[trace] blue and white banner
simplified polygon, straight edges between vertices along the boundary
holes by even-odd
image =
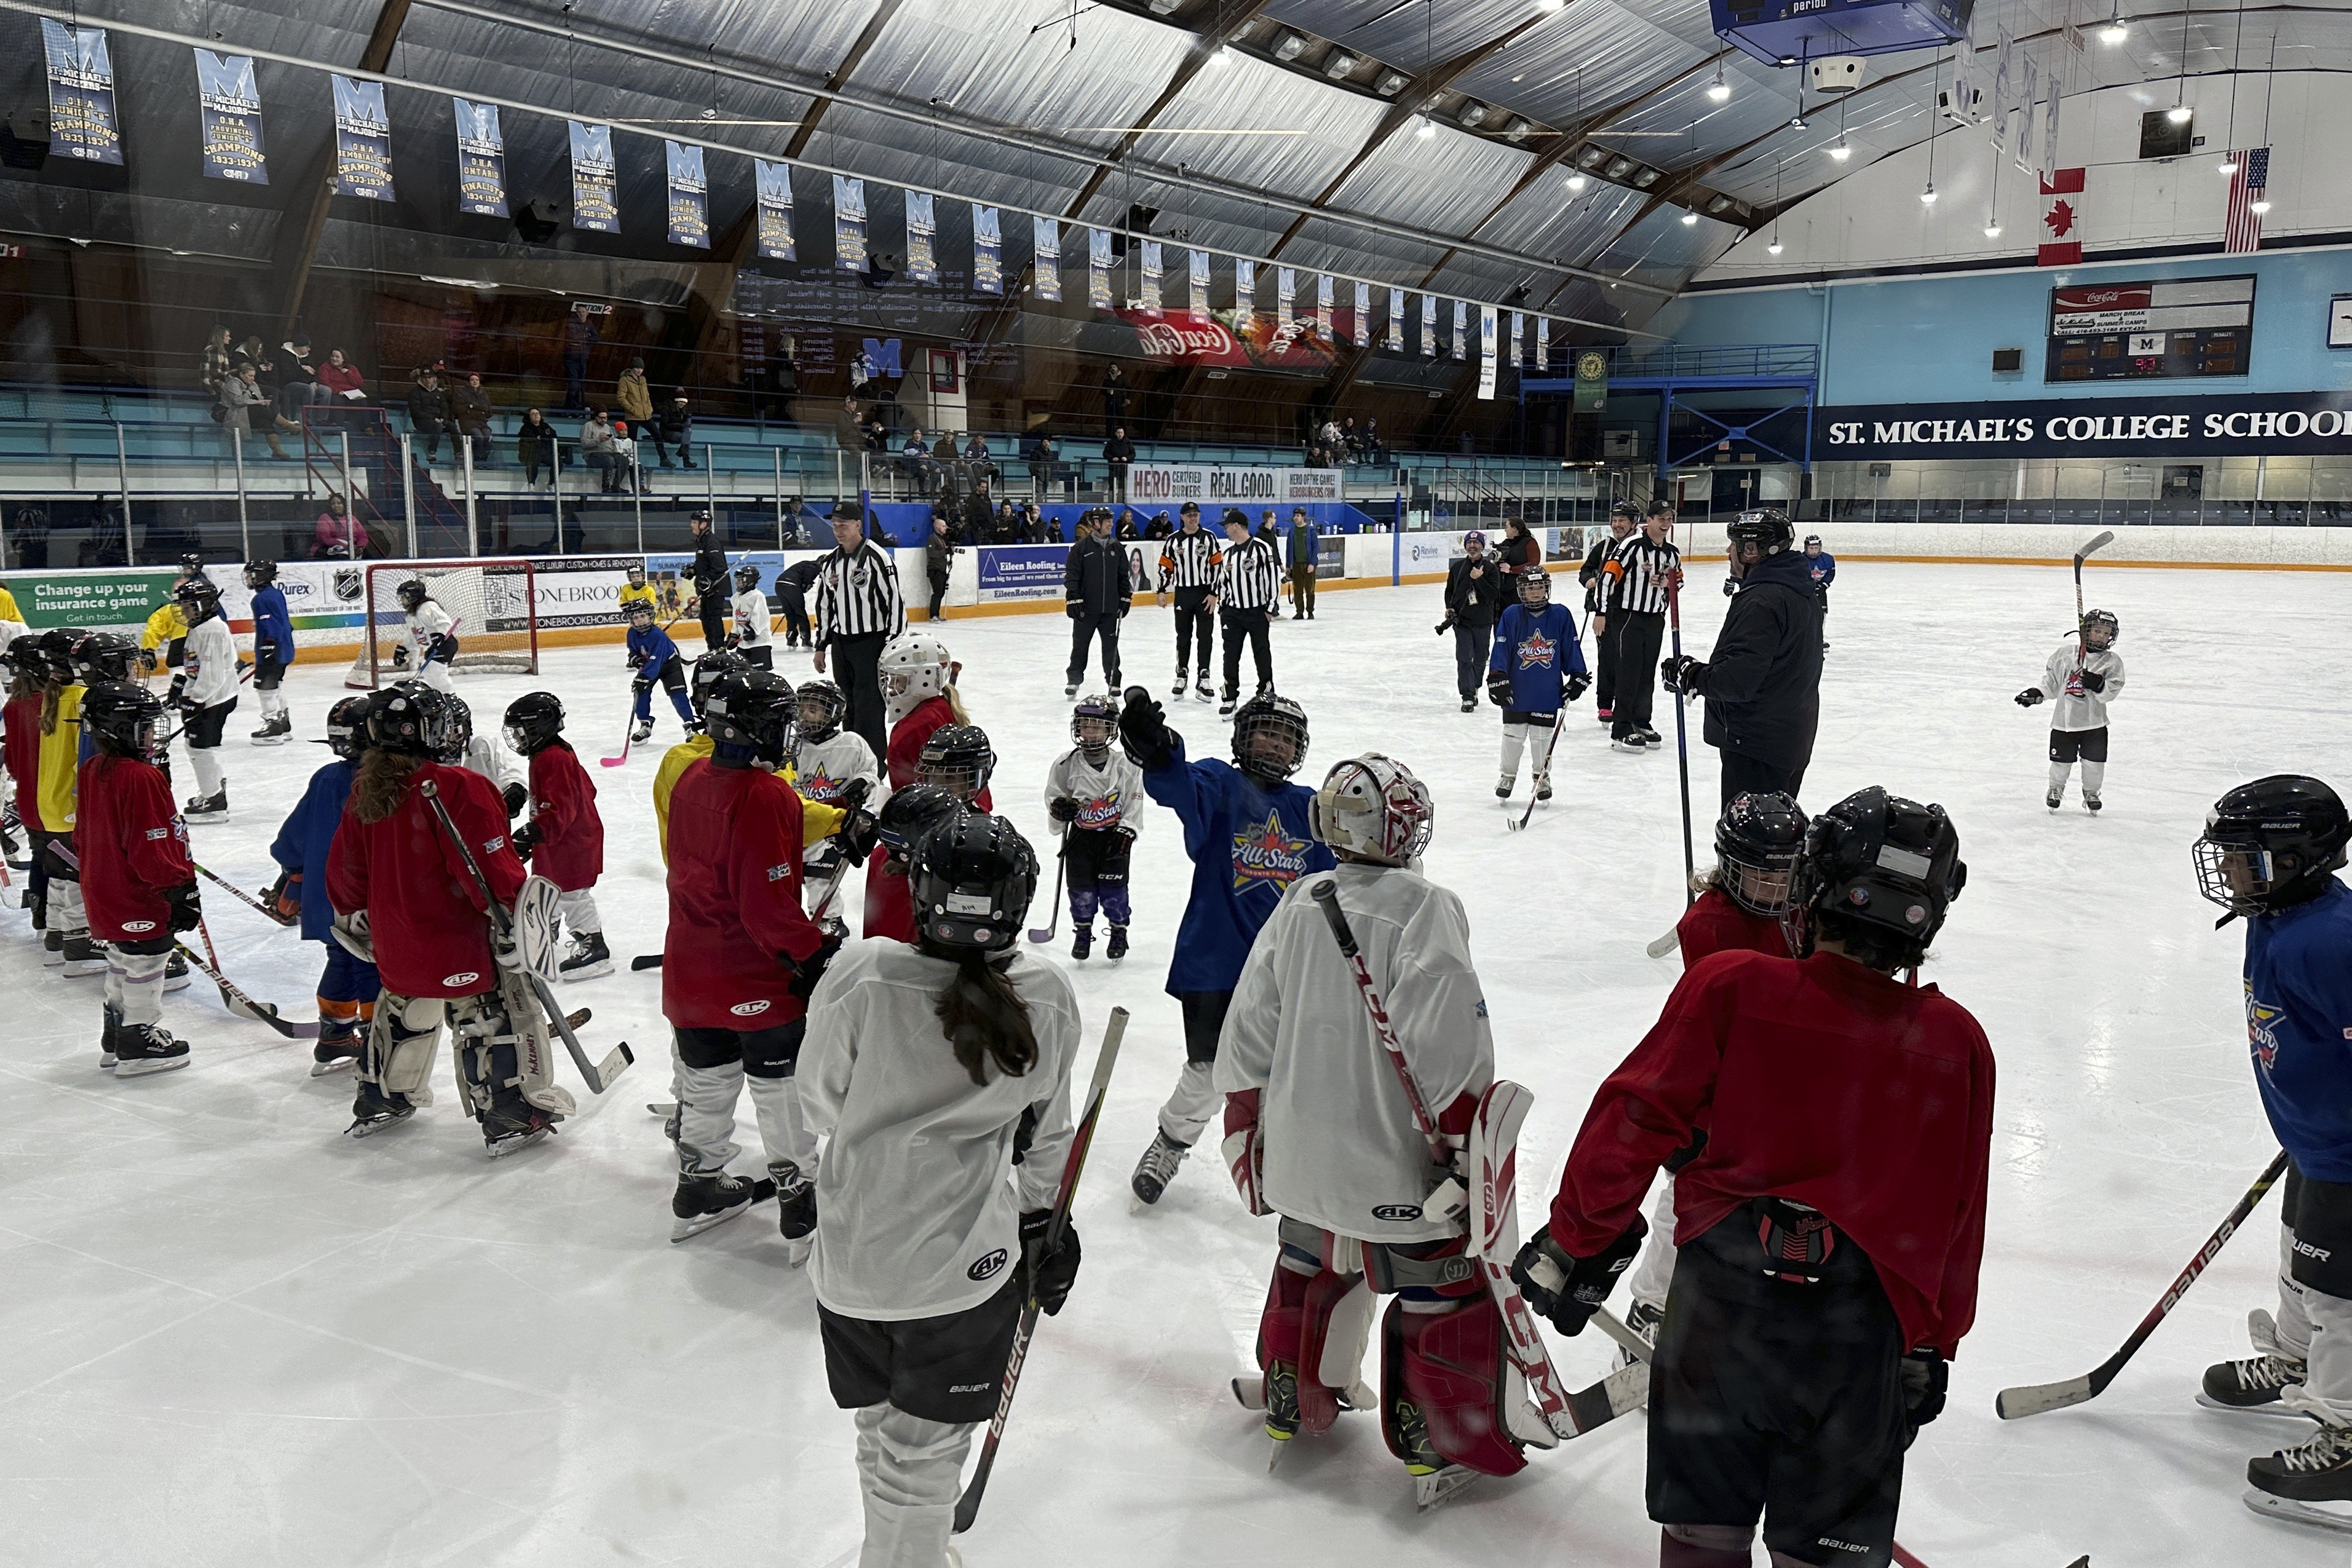
[[[1296,295],[1296,268],[1280,266],[1277,269],[1277,321],[1286,326],[1293,320]]]
[[[203,174],[207,177],[260,185],[268,184],[258,96],[252,57],[240,55],[220,56],[199,47],[194,52],[198,79]]]
[[[1453,331],[1451,358],[1458,363],[1467,358],[1467,302],[1458,299],[1453,301]]]
[[[1151,310],[1164,310],[1164,272],[1162,246],[1159,240],[1141,240],[1141,269],[1143,281],[1142,308]]]
[[[1435,296],[1424,293],[1421,297],[1420,321],[1420,353],[1424,357],[1433,357],[1437,353],[1437,300]]]
[[[1354,324],[1353,340],[1357,348],[1369,348],[1370,344],[1370,285],[1366,281],[1359,280],[1354,283]]]
[[[982,602],[1064,596],[1069,546],[1059,544],[1038,545],[984,545],[977,548],[977,591]]]
[[[508,216],[502,135],[496,104],[478,104],[452,96],[458,167],[458,207],[461,214],[499,217]]]
[[[667,204],[667,239],[672,245],[706,249],[710,246],[708,189],[704,165],[704,149],[698,145],[683,144],[665,139]]]
[[[1113,266],[1112,236],[1108,229],[1089,228],[1088,233],[1088,302],[1091,309],[1108,311],[1113,306],[1111,274]]]
[[[395,200],[390,153],[390,129],[383,83],[358,80],[337,74],[331,76],[336,145],[335,194],[384,202]]]
[[[1316,318],[1319,333],[1327,342],[1332,341],[1332,332],[1335,300],[1335,286],[1333,278],[1327,273],[1318,277]]]
[[[1209,252],[1199,249],[1190,249],[1188,259],[1189,310],[1195,321],[1206,322],[1211,315],[1209,294],[1211,260]]]
[[[1496,307],[1483,304],[1479,310],[1480,371],[1477,396],[1490,401],[1495,395],[1497,373],[1497,314]],[[1457,301],[1457,314],[1461,307]]]
[[[973,246],[972,288],[975,292],[1002,297],[1003,291],[1003,245],[1000,209],[975,205],[971,206]]]
[[[1508,362],[1516,367],[1523,363],[1523,351],[1525,317],[1523,312],[1514,311],[1509,315],[1508,334]]]
[[[930,194],[908,190],[905,194],[905,217],[907,236],[906,260],[909,276],[918,282],[936,284],[940,280],[936,254],[935,197]]]
[[[1387,349],[1393,353],[1403,353],[1405,348],[1404,325],[1406,312],[1405,293],[1402,289],[1392,288],[1388,290],[1389,305],[1385,342]]]
[[[1237,258],[1235,264],[1236,309],[1245,315],[1254,311],[1255,308],[1256,276],[1255,261],[1245,258]]]
[[[1535,335],[1536,350],[1536,364],[1538,374],[1548,374],[1549,366],[1549,318],[1538,317],[1536,324]]]
[[[868,271],[867,226],[865,184],[864,179],[835,174],[832,178],[834,198],[835,270],[862,273]]]
[[[1057,302],[1062,299],[1060,269],[1060,239],[1058,223],[1053,218],[1035,216],[1033,220],[1033,293],[1038,300]]]
[[[571,121],[569,124],[571,169],[572,179],[573,227],[580,230],[613,234],[620,231],[617,200],[617,168],[613,151],[611,126]]]
[[[757,254],[760,258],[791,261],[796,259],[791,164],[755,158],[755,181]]]
[[[45,16],[41,21],[47,82],[52,145],[60,156],[121,165],[123,159],[112,69],[105,34],[102,28],[72,26]]]

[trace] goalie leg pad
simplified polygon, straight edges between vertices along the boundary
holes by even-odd
[[[1496,1476],[1510,1476],[1525,1467],[1523,1452],[1505,1424],[1505,1401],[1512,1395],[1506,1374],[1505,1330],[1492,1297],[1484,1294],[1452,1304],[1392,1302],[1383,1320],[1382,1425],[1392,1453],[1418,1470],[1435,1459]]]
[[[461,1081],[479,1115],[488,1110],[500,1093],[518,1093],[525,1102],[560,1116],[572,1114],[576,1108],[571,1093],[554,1083],[549,1026],[534,994],[521,976],[501,970],[499,991],[456,1000],[450,1004],[452,1032]]]
[[[526,967],[551,982],[560,979],[562,905],[564,895],[552,880],[535,873],[527,877],[516,899],[512,913],[514,940]]]
[[[420,1108],[434,1103],[429,1083],[446,1005],[438,998],[409,998],[386,991],[381,994],[356,1071],[359,1079]]]

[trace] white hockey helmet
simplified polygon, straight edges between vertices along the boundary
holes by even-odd
[[[904,633],[884,647],[877,662],[877,674],[884,689],[888,718],[892,723],[931,698],[944,694],[950,682],[951,658],[944,644],[937,637],[919,633]]]
[[[1412,772],[1402,763],[1377,752],[1341,761],[1331,769],[1313,800],[1311,820],[1313,834],[1336,853],[1397,867],[1409,866],[1425,848],[1433,826],[1433,805],[1427,790]]]

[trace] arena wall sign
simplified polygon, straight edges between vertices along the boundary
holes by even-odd
[[[2352,454],[2352,393],[2301,393],[2267,395],[2138,397],[1822,407],[1817,410],[1813,456],[1816,461],[2091,457],[2143,458],[2262,456],[2332,456]]]

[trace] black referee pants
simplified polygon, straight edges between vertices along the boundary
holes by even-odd
[[[827,646],[833,674],[847,700],[846,728],[865,738],[877,759],[887,754],[885,700],[878,675],[878,658],[888,638],[887,634],[880,632],[835,637]]]
[[[1622,737],[1650,727],[1665,619],[1664,615],[1619,610],[1609,617],[1610,630],[1618,636],[1617,686],[1612,697],[1612,737]]]
[[[1806,769],[1803,763],[1790,769],[1728,749],[1721,749],[1720,805],[1727,807],[1740,794],[1781,793],[1796,800]]]
[[[1211,590],[1205,585],[1173,589],[1176,633],[1177,668],[1180,673],[1192,669],[1192,646],[1197,638],[1199,656],[1198,668],[1204,679],[1209,674],[1214,657],[1213,616],[1205,605]]]
[[[1625,616],[1622,614],[1608,614],[1602,619],[1602,629],[1596,634],[1597,660],[1596,679],[1597,707],[1603,718],[1607,718],[1613,708],[1619,676],[1621,637]]]
[[[1272,688],[1274,678],[1269,633],[1269,610],[1265,607],[1251,609],[1223,609],[1221,613],[1223,644],[1223,685],[1226,695],[1237,695],[1242,643],[1246,637],[1251,648],[1261,689]]]
[[[716,650],[723,646],[727,631],[728,612],[730,607],[720,587],[714,586],[710,591],[700,595],[698,601],[698,617],[708,650]]]

